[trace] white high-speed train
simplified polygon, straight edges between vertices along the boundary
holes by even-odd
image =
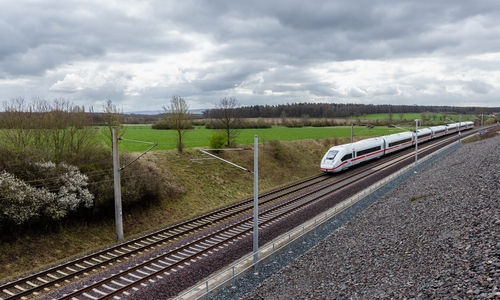
[[[366,161],[378,158],[384,155],[415,145],[416,142],[420,143],[446,135],[474,128],[474,122],[468,121],[424,128],[420,129],[416,132],[406,132],[362,140],[354,143],[335,146],[330,148],[321,160],[321,170],[328,173],[333,172],[339,172],[353,166]]]

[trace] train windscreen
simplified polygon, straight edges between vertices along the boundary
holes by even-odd
[[[338,153],[338,151],[334,150],[330,150],[327,154],[326,159],[329,160],[333,160]]]

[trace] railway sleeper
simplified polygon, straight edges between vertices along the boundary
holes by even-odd
[[[177,262],[186,258],[187,257],[175,255],[171,255],[171,257],[175,258],[176,259],[177,259],[176,263]]]
[[[158,272],[159,270],[149,267],[150,266],[145,266],[144,269],[145,269],[152,272]],[[158,267],[160,270],[164,268]],[[155,264],[150,264],[153,265]]]
[[[71,268],[72,267],[67,266],[66,269],[69,270],[69,271],[74,273],[78,271]]]
[[[182,253],[187,253],[187,256],[196,254],[198,253],[197,251],[193,251],[186,249],[182,251],[184,252]]]
[[[37,277],[36,279],[44,283],[48,283],[49,281],[44,279],[40,277]]]
[[[114,280],[110,282],[120,287],[124,287],[127,285],[118,282]]]
[[[136,271],[136,272],[141,274],[147,276],[151,275],[151,273],[149,273],[140,269],[139,269],[137,270]]]
[[[30,281],[26,281],[27,284],[31,286],[36,288],[36,287],[40,286]]]
[[[94,292],[105,296],[109,295],[107,294],[109,293],[106,293],[97,289],[98,288],[95,288],[91,290]]]
[[[105,284],[104,284],[101,286],[113,292],[117,290],[119,289],[117,289]]]
[[[16,294],[6,289],[5,289],[1,291],[11,296],[15,296]]]
[[[143,279],[143,277],[141,277],[133,273],[129,273],[128,275],[135,278],[139,280]],[[132,281],[135,282],[137,281]]]

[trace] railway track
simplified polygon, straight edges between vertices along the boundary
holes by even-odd
[[[118,264],[142,253],[149,251],[210,227],[250,213],[253,208],[253,199],[248,199],[238,203],[170,227],[104,250],[43,271],[0,286],[0,299],[20,299],[24,297],[35,295],[41,291],[54,290],[56,285],[72,281],[102,268],[106,268]],[[127,291],[142,283],[154,281],[170,275],[177,268],[195,263],[202,257],[211,253],[251,234],[253,229],[251,216],[216,232],[128,269],[65,296],[60,299],[107,299],[121,294],[126,295]],[[333,177],[319,175],[309,179],[263,194],[259,196],[259,210],[263,210],[259,215],[259,227],[269,226],[273,223],[302,209],[328,194],[347,186],[353,181],[369,176],[404,160],[409,158],[409,154],[402,153],[391,157],[391,162],[380,161],[377,166],[371,166],[370,171],[364,170],[344,176]],[[284,199],[282,203],[273,205],[278,199]],[[418,150],[425,151],[425,147]]]
[[[234,223],[173,250],[157,255],[146,261],[141,262],[126,270],[102,279],[70,293],[61,296],[57,299],[106,299],[126,297],[130,296],[130,291],[141,285],[149,285],[162,280],[168,276],[173,276],[181,268],[197,268],[197,264],[202,264],[205,257],[228,247],[235,242],[251,235],[253,230],[253,217],[249,215]],[[355,180],[361,180],[377,171],[373,170],[360,172],[336,180],[323,183],[321,189],[311,189],[275,205],[269,207],[259,214],[259,227],[265,227],[299,212],[320,199],[351,184]],[[382,168],[391,167],[388,165]]]
[[[0,286],[0,299],[4,300],[11,299],[20,299],[38,292],[52,289],[57,285],[61,285],[87,275],[125,260],[187,236],[245,213],[253,209],[253,199],[247,199],[240,202],[169,227],[106,249],[65,263],[19,279]],[[279,198],[290,196],[305,188],[311,187],[329,179],[327,176],[318,175],[311,178],[259,195],[259,206],[264,207]]]

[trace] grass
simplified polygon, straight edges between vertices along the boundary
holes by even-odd
[[[351,126],[319,127],[289,128],[277,126],[271,128],[267,129],[245,129],[241,131],[237,139],[236,143],[240,145],[253,145],[254,135],[258,136],[259,141],[269,141],[277,139],[283,141],[311,139],[342,138],[346,138],[351,136]],[[176,149],[177,136],[173,130],[153,130],[150,125],[132,125],[127,127],[127,130],[120,144],[120,151],[125,152],[142,152],[147,150],[154,143],[159,143],[152,151]],[[189,131],[183,140],[185,148],[207,148],[210,146],[209,139],[213,134],[214,130],[206,129],[202,126],[196,126],[195,129]],[[366,129],[365,126],[354,126],[354,137],[366,137],[386,135],[393,133],[402,132],[402,130],[397,128],[389,128],[385,126],[377,126],[372,129]],[[409,130],[414,130],[415,125],[414,120],[422,117],[422,114],[404,114],[403,120],[409,120],[407,125],[398,125]],[[360,116],[359,120],[379,120],[383,121],[389,119],[388,114],[371,114],[364,116]],[[442,114],[435,114],[437,118],[434,123],[451,123],[448,119],[459,120],[459,115],[455,115],[447,114],[445,119]],[[474,121],[475,118],[471,115],[461,115],[461,121]],[[393,120],[397,121],[401,120],[398,114],[393,114]],[[434,114],[426,114],[430,117]],[[355,120],[358,118],[352,117],[351,119]],[[434,124],[428,124],[427,126],[431,126]]]
[[[412,202],[422,198],[427,197],[427,195],[421,195],[417,196],[413,196],[410,198],[410,202]]]
[[[129,211],[124,209],[123,216],[125,238],[129,239],[139,234],[171,224],[252,196],[253,192],[253,175],[218,160],[196,160],[205,157],[195,149],[187,149],[181,154],[174,150],[156,150],[153,156],[156,162],[168,176],[170,181],[184,191],[182,197],[171,199],[165,199],[157,205],[148,209]],[[350,127],[332,127],[328,128],[286,128],[253,130],[243,131],[240,137],[242,144],[253,144],[253,135],[259,135],[259,192],[263,192],[319,173],[319,161],[328,148],[334,145],[334,141],[346,144],[350,139]],[[82,224],[71,227],[62,227],[56,232],[48,232],[42,235],[23,235],[17,240],[8,242],[0,240],[0,281],[61,261],[70,257],[113,244],[115,236],[114,215],[109,218],[95,224]],[[141,140],[167,138],[167,131],[152,131],[148,125],[143,128],[130,128],[125,135],[127,139]],[[253,151],[223,151],[223,158],[246,168],[253,169]],[[378,128],[384,133],[355,126],[355,136],[365,135],[371,136],[396,132],[388,128]],[[197,130],[208,135],[211,131],[199,128],[190,133],[194,137]],[[138,144],[145,148],[138,150],[129,149],[126,151],[144,151],[149,145],[129,142],[132,144]],[[497,135],[498,127],[490,134],[479,138],[486,138]],[[120,146],[122,150],[128,142],[123,141]],[[274,158],[278,148],[280,159]],[[420,197],[415,195],[410,201],[415,201]],[[295,136],[296,141],[285,141]],[[282,141],[270,143],[274,138]],[[323,135],[330,137],[325,139],[319,138]],[[346,136],[343,138],[331,138],[336,136]]]
[[[447,118],[454,120],[458,122],[461,118],[462,121],[474,121],[475,117],[471,115],[467,115],[447,114],[443,115],[438,113],[424,113],[427,118],[432,118],[435,114],[437,122],[448,122]],[[389,120],[389,114],[385,113],[381,114],[374,114],[364,115],[357,117],[350,117],[349,120],[373,120],[371,121],[381,120],[379,121]],[[398,121],[405,120],[411,122],[416,119],[422,119],[422,113],[406,113],[401,117],[398,113],[394,113],[392,117],[393,121]]]
[[[170,182],[184,191],[183,196],[172,199],[165,199],[160,203],[148,209],[130,211],[123,209],[124,234],[126,239],[200,214],[252,196],[253,192],[253,175],[219,160],[195,160],[205,157],[196,149],[188,149],[182,155],[175,150],[161,150],[154,153],[155,161],[165,172]],[[70,257],[107,246],[114,243],[115,233],[114,215],[96,224],[83,224],[71,227],[62,227],[56,232],[48,232],[42,235],[23,235],[16,241],[0,241],[0,280],[10,278],[61,261]],[[259,142],[259,189],[261,193],[314,175],[319,173],[319,162],[323,154],[333,144],[332,140],[311,139],[296,141],[280,142],[282,160],[275,159],[273,155],[275,143]],[[253,151],[228,151],[222,153],[224,159],[249,169],[253,169]]]
[[[351,133],[351,126],[319,127],[289,128],[273,126],[272,128],[266,129],[242,129],[237,139],[237,145],[252,145],[254,140],[254,136],[257,135],[260,142],[275,140],[285,141],[311,139],[342,138],[350,137]],[[168,130],[154,130],[147,126],[127,126],[127,130],[119,146],[121,152],[142,152],[147,150],[151,145],[151,143],[159,143],[152,151],[176,149],[177,136],[174,131]],[[208,148],[210,145],[209,138],[215,131],[198,126],[186,134],[183,142],[186,148]],[[355,126],[353,131],[355,137],[367,137],[384,135],[403,131],[400,129],[381,127],[376,127],[372,129],[367,129],[363,126]]]

